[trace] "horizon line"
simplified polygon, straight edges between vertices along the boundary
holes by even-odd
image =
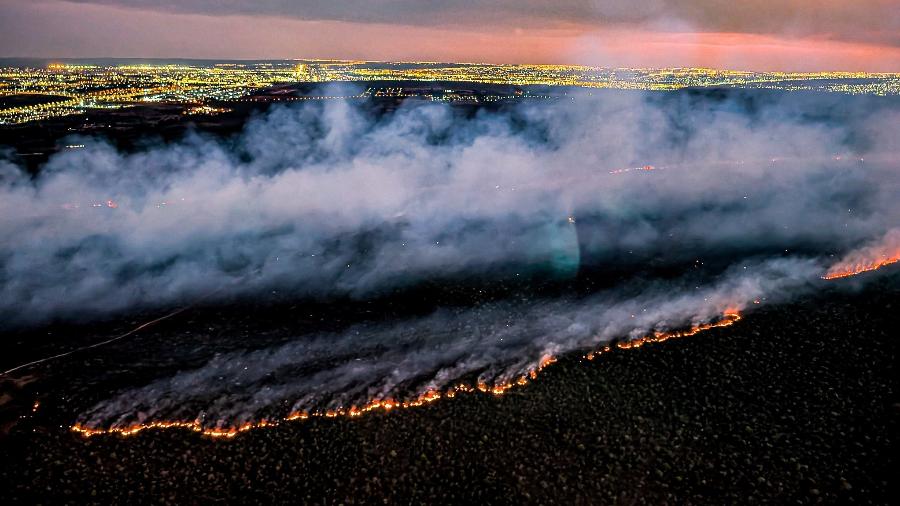
[[[572,63],[502,63],[480,62],[424,60],[379,60],[357,59],[323,58],[209,58],[187,57],[141,57],[137,56],[117,57],[106,56],[92,57],[64,57],[60,58],[33,56],[0,56],[0,61],[7,60],[32,60],[45,61],[51,64],[55,61],[65,62],[70,61],[105,60],[129,60],[162,61],[173,60],[203,62],[325,62],[375,64],[422,64],[504,66],[563,67],[602,70],[704,70],[718,72],[725,72],[759,74],[785,74],[804,75],[827,74],[859,74],[889,76],[900,76],[900,72],[880,71],[873,72],[860,70],[827,70],[805,71],[781,70],[756,70],[699,66],[636,67],[596,66]]]

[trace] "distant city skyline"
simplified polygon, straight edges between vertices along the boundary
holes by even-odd
[[[662,0],[589,2],[582,0],[561,0],[556,2],[467,0],[463,3],[432,0],[349,1],[338,3],[273,0],[243,1],[175,0],[38,0],[32,1],[0,0],[0,57],[69,58],[108,57],[242,59],[318,58],[462,62],[577,64],[607,67],[704,67],[769,71],[804,71],[835,70],[881,72],[900,72],[900,0],[801,0],[728,2],[721,0]]]

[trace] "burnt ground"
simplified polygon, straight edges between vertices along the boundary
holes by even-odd
[[[578,503],[651,504],[811,503],[896,504],[898,402],[896,373],[900,294],[894,277],[873,284],[863,292],[833,292],[793,304],[756,310],[732,327],[712,330],[689,338],[613,352],[591,362],[572,357],[561,360],[530,385],[500,397],[482,394],[463,395],[418,409],[370,415],[357,419],[315,419],[244,433],[231,440],[212,440],[187,431],[146,432],[132,437],[106,436],[83,439],[53,417],[24,415],[0,441],[0,492],[4,504],[91,503],[252,503]]]

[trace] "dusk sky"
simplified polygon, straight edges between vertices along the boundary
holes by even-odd
[[[564,63],[609,66],[671,67],[690,66],[759,70],[827,70],[900,71],[900,0],[498,0],[353,0],[338,2],[303,0],[77,0],[0,0],[0,56],[53,58],[104,57],[167,57],[224,59],[315,58],[452,61],[504,63]]]

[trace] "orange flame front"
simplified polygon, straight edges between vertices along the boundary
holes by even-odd
[[[890,256],[886,254],[880,259],[876,259],[849,264],[841,263],[837,264],[828,270],[822,279],[831,280],[849,277],[868,272],[877,270],[885,266],[900,262],[900,251]]]
[[[212,428],[203,427],[199,420],[189,421],[157,421],[123,427],[94,428],[79,424],[72,425],[71,430],[86,437],[107,434],[116,434],[127,437],[151,429],[186,429],[214,438],[233,438],[238,434],[252,429],[277,426],[283,423],[315,417],[331,418],[344,417],[355,418],[378,410],[386,412],[396,409],[409,409],[432,403],[444,397],[452,398],[461,393],[470,394],[475,392],[488,393],[498,396],[503,395],[515,387],[521,387],[536,379],[543,370],[557,361],[556,357],[546,355],[530,370],[516,379],[491,385],[479,381],[474,387],[464,383],[457,384],[443,392],[434,389],[429,390],[410,400],[398,401],[391,399],[375,399],[361,406],[340,407],[323,411],[307,412],[293,412],[278,420],[262,420],[254,422],[248,422],[236,427]],[[671,332],[656,332],[651,335],[618,343],[617,347],[622,350],[637,348],[645,344],[662,342],[670,339],[691,336],[710,329],[730,326],[742,318],[736,310],[727,310],[719,321],[694,325],[687,330]],[[584,358],[591,361],[598,355],[611,351],[610,345],[588,353]]]
[[[839,262],[831,267],[822,278],[828,280],[844,278],[867,272],[873,271],[885,266],[900,262],[900,229],[892,229],[881,240],[876,243],[850,253]]]

